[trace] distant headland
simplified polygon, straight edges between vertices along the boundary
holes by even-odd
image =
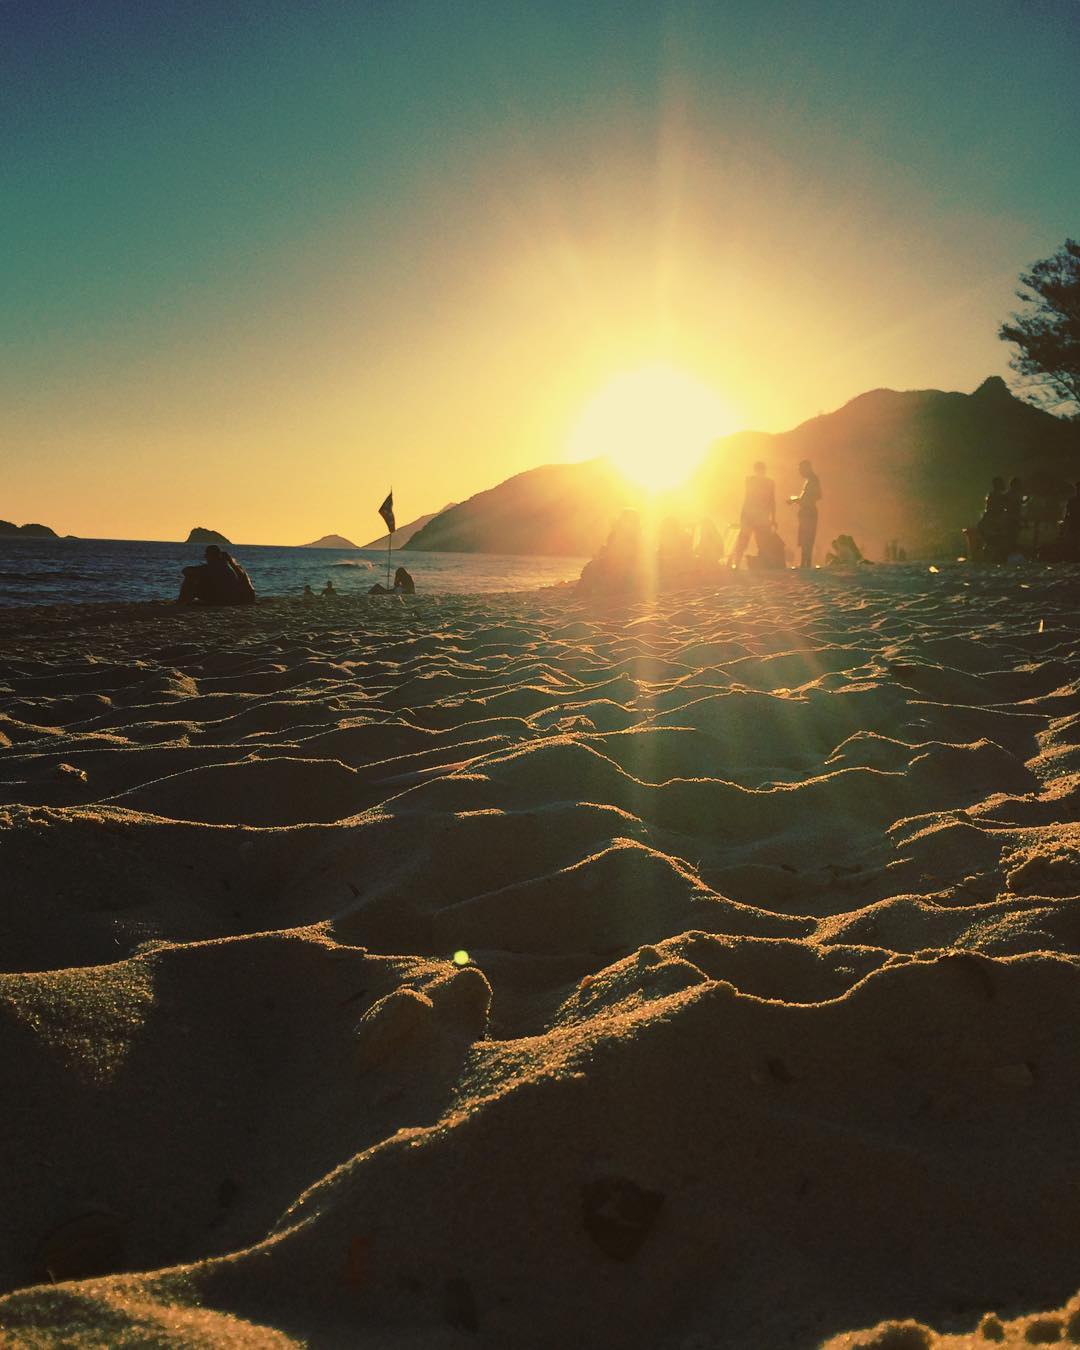
[[[450,502],[439,511],[423,515],[397,528],[394,535],[394,547],[402,548],[409,544],[415,534],[417,534],[433,521],[457,504]],[[386,549],[390,537],[385,533],[362,546],[366,549]]]
[[[313,548],[358,549],[357,545],[343,536],[335,534],[329,534],[300,547]]]
[[[20,526],[8,521],[0,520],[0,537],[29,537],[54,539],[59,537],[53,529],[45,525],[34,523],[28,523]]]
[[[185,542],[189,544],[211,544],[232,546],[231,541],[222,534],[216,531],[202,527],[193,527],[190,532]]]

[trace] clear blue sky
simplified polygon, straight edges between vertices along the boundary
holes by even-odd
[[[402,519],[467,495],[532,464],[561,458],[576,414],[598,386],[635,362],[664,359],[708,382],[730,403],[733,424],[781,429],[873,386],[968,388],[1007,365],[996,335],[1020,268],[1080,232],[1080,5],[1071,0],[736,3],[349,3],[0,1],[0,444],[5,464],[0,516],[42,519],[73,533],[171,537],[202,521],[241,539],[290,542],[333,529],[358,537],[379,532],[373,510],[392,477]]]

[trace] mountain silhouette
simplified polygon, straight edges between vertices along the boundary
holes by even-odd
[[[398,527],[394,533],[394,548],[404,548],[414,535],[437,517],[455,505],[455,503],[448,503],[439,511],[426,514]],[[389,535],[384,534],[362,546],[366,549],[384,549],[388,546]]]
[[[1065,421],[1015,398],[1001,378],[993,375],[970,394],[935,390],[901,391],[878,389],[857,396],[838,410],[817,416],[783,433],[739,432],[715,442],[682,497],[688,517],[710,514],[721,528],[738,520],[744,481],[756,459],[766,461],[780,500],[800,490],[799,461],[809,458],[823,481],[817,556],[822,558],[834,534],[850,533],[869,558],[882,558],[887,540],[896,540],[911,557],[953,557],[963,548],[961,529],[977,520],[992,477],[1019,475],[1028,483],[1054,484],[1061,499],[1080,472],[1080,423]],[[603,459],[581,463],[544,466],[521,473],[442,512],[415,533],[404,547],[415,550],[593,556],[622,509],[640,503],[640,493]],[[779,529],[790,543],[795,537],[795,516],[780,506]]]
[[[579,463],[542,466],[517,475],[442,512],[414,534],[405,546],[409,550],[574,556],[591,556],[605,540],[613,518],[634,500],[637,492],[606,461],[596,460]]]
[[[216,531],[203,527],[193,527],[190,532],[185,542],[189,544],[211,544],[231,546],[231,541],[222,534]]]
[[[0,537],[58,538],[59,537],[51,527],[36,523],[29,523],[20,525],[4,520],[0,520]]]
[[[961,529],[977,520],[992,476],[1055,481],[1063,497],[1069,482],[1080,475],[1080,424],[1055,417],[1014,397],[1000,376],[986,379],[972,394],[925,390],[900,392],[881,388],[860,395],[836,411],[818,416],[784,433],[741,432],[715,443],[692,482],[695,494],[722,525],[737,519],[743,481],[755,460],[764,460],[777,484],[778,500],[799,490],[798,462],[808,458],[821,478],[823,493],[817,553],[823,554],[834,534],[851,533],[869,557],[881,558],[886,540],[896,539],[911,557],[950,556],[962,550]],[[795,519],[779,514],[780,533],[793,540]]]
[[[343,536],[335,534],[329,534],[300,547],[313,548],[342,549],[357,549],[357,545]]]

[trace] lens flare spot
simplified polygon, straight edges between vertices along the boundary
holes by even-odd
[[[452,959],[454,964],[460,966],[464,966],[470,964],[471,959],[468,951],[464,949],[459,949],[454,952]]]

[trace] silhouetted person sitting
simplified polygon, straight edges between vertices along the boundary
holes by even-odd
[[[393,586],[389,589],[378,582],[370,588],[368,594],[374,595],[395,593],[400,594],[415,594],[415,581],[404,567],[398,567],[395,572]]]
[[[843,533],[833,540],[831,546],[831,551],[826,555],[825,564],[830,567],[855,565],[864,561],[861,551],[851,536]]]
[[[692,534],[675,516],[668,516],[661,522],[657,550],[657,562],[660,575],[667,578],[682,576],[689,572],[693,565]]]
[[[613,526],[605,543],[594,558],[587,563],[582,571],[579,583],[584,589],[620,589],[634,585],[644,571],[644,561],[640,517],[636,511],[628,509],[623,511]]]
[[[764,462],[755,462],[752,475],[745,480],[744,502],[740,515],[740,530],[731,557],[731,568],[738,569],[752,535],[756,541],[759,557],[764,549],[768,549],[768,536],[776,526],[775,486],[772,480],[766,476],[766,466]]]
[[[699,563],[707,567],[715,567],[721,559],[723,552],[723,541],[719,531],[711,518],[704,518],[699,527],[697,546],[697,556]]]
[[[784,570],[786,566],[785,546],[782,539],[773,527],[767,531],[758,533],[758,548],[757,555],[747,555],[747,566],[754,571]]]
[[[245,570],[233,557],[214,544],[206,546],[203,564],[183,568],[183,580],[177,603],[182,604],[200,603],[210,605],[230,605],[255,603],[254,588]]]
[[[800,567],[805,569],[812,568],[812,558],[818,523],[818,506],[822,493],[819,479],[808,460],[802,460],[797,468],[805,481],[800,494],[789,498],[789,502],[796,505],[798,510],[798,542],[801,552]]]

